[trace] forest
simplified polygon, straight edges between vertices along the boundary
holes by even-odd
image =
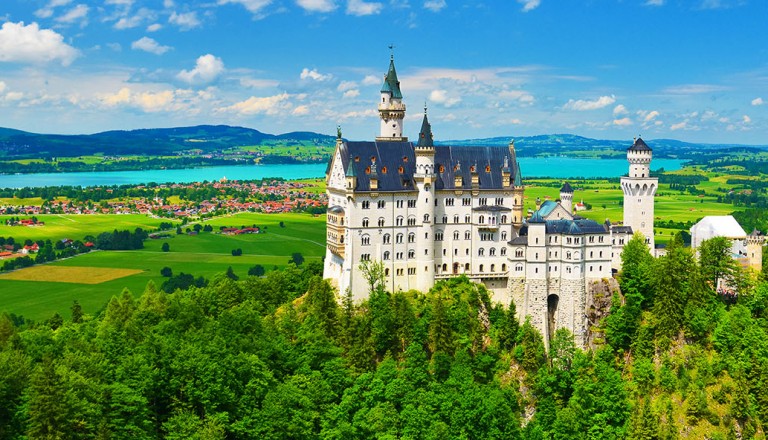
[[[547,350],[541,336],[528,321],[516,318],[515,304],[493,304],[485,288],[462,277],[440,282],[428,292],[385,292],[378,264],[369,262],[363,267],[369,285],[368,300],[355,304],[349,291],[342,297],[320,276],[322,264],[315,261],[236,280],[221,273],[204,286],[167,294],[151,283],[141,294],[125,290],[92,317],[74,303],[69,317],[55,316],[44,322],[29,322],[18,316],[0,315],[0,438],[17,439],[372,439],[593,439],[764,438],[768,412],[768,285],[763,274],[747,273],[730,258],[730,244],[721,238],[705,242],[697,258],[678,236],[662,258],[652,258],[641,238],[635,237],[625,248],[619,284],[607,316],[590,330],[604,335],[586,350],[576,347],[568,330],[556,330]],[[737,296],[723,296],[714,287],[721,280],[739,291]]]

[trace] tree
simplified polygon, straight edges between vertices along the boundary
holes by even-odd
[[[171,277],[173,276],[173,272],[171,268],[167,266],[164,266],[160,271],[161,276],[170,278]]]
[[[690,295],[689,284],[689,277],[692,270],[698,270],[694,266],[693,257],[689,249],[683,247],[682,238],[677,234],[668,244],[666,255],[659,258],[653,272],[654,300],[653,311],[656,321],[656,335],[666,338],[671,338],[677,336],[684,322],[684,311]]]
[[[232,266],[229,266],[226,271],[225,276],[230,279],[237,281],[239,278],[234,272],[232,268]]]
[[[259,264],[256,264],[248,270],[248,275],[251,276],[260,277],[264,275],[265,274],[265,270],[263,266]]]
[[[381,288],[382,290],[384,287],[384,265],[382,261],[363,260],[359,264],[358,268],[362,273],[364,279],[368,282],[369,288],[369,294]]]
[[[193,230],[198,233],[203,229],[203,226],[199,223],[197,223],[193,225]]]
[[[291,260],[289,260],[289,263],[292,262],[297,266],[299,266],[304,262],[304,258],[302,254],[298,252],[294,252],[292,255]]]
[[[242,254],[242,249],[240,248],[236,248],[238,249],[233,249],[231,252],[232,256],[241,256]]]
[[[81,306],[77,300],[75,300],[71,308],[72,322],[75,323],[81,323],[83,318],[83,311]]]
[[[733,288],[738,287],[740,276],[740,270],[737,263],[731,256],[731,240],[725,237],[714,237],[703,241],[698,249],[699,253],[699,260],[703,276],[711,288],[715,289],[719,287],[721,281]]]
[[[170,250],[170,245],[166,242],[165,241],[162,245],[161,250],[164,252],[169,252]]]

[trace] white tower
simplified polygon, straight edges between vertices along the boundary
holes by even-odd
[[[419,291],[427,291],[434,285],[434,263],[435,255],[434,246],[435,202],[435,151],[431,127],[427,119],[426,107],[418,141],[414,149],[416,157],[416,169],[414,175],[415,184],[419,192],[417,202],[417,224],[420,230],[417,234],[417,247],[416,251],[418,264],[416,272],[420,274],[418,286]]]
[[[378,107],[381,121],[380,126],[380,136],[375,139],[378,141],[399,141],[406,142],[408,138],[403,136],[403,121],[405,114],[406,107],[402,102],[402,94],[400,88],[400,83],[397,77],[392,54],[388,71],[385,76],[381,91],[381,100]]]
[[[574,191],[567,181],[560,190],[560,195],[561,205],[568,213],[573,214],[573,204],[572,206],[573,195]]]
[[[632,227],[633,232],[640,232],[645,236],[646,242],[653,252],[655,246],[654,235],[654,198],[658,185],[658,179],[650,176],[650,163],[652,159],[652,151],[641,138],[637,138],[634,143],[627,151],[627,159],[629,163],[629,174],[621,179],[621,185],[624,195],[624,225]]]

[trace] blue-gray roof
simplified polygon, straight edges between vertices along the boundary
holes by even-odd
[[[555,202],[550,200],[548,200],[542,203],[537,211],[542,217],[545,217],[549,215],[558,205],[559,204]]]
[[[605,226],[593,220],[585,219],[574,220],[561,219],[557,220],[546,220],[546,234],[553,234],[580,235],[591,234],[607,234],[608,232]]]
[[[415,190],[413,179],[415,171],[415,148],[412,142],[369,141],[343,142],[341,149],[341,156],[344,168],[350,176],[350,168],[357,178],[356,191],[367,191],[371,188],[369,178],[371,171],[370,167],[374,159],[378,176],[378,191],[392,191]],[[472,167],[479,179],[479,189],[503,189],[502,169],[505,157],[511,156],[507,147],[489,146],[435,146],[435,171],[436,177],[435,190],[455,189],[455,177],[459,174],[462,178],[462,189],[472,189]],[[512,177],[515,181],[519,180],[516,172]],[[511,160],[516,161],[513,153]]]
[[[572,188],[567,181],[566,181],[560,190],[560,193],[572,193],[574,192]]]
[[[629,151],[652,151],[650,147],[640,138],[638,137],[634,142],[632,146],[627,150]]]

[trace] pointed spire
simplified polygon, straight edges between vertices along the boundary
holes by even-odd
[[[425,148],[429,148],[433,147],[433,136],[431,130],[431,125],[428,121],[426,103],[425,103],[423,120],[418,142],[417,147]]]
[[[400,88],[400,83],[397,77],[394,62],[394,58],[393,53],[391,56],[389,68],[384,80],[381,90],[382,93],[390,93],[393,99],[402,99],[402,94]]]
[[[517,187],[522,187],[522,176],[521,174],[519,162],[517,162],[515,175],[514,182],[514,186]]]
[[[356,173],[354,165],[354,160],[351,154],[350,156],[346,173],[346,177],[356,177]]]

